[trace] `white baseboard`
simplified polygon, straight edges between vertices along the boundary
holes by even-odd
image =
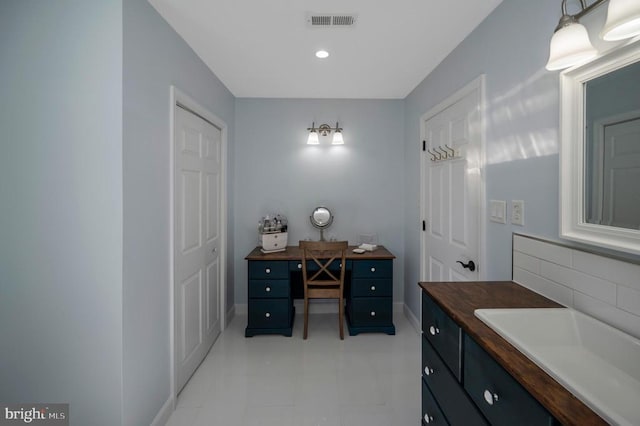
[[[232,305],[231,308],[227,310],[225,321],[225,325],[228,326],[233,318],[234,318],[236,313],[236,309],[235,305]]]
[[[151,426],[165,426],[174,410],[174,399],[171,395],[163,405],[160,410],[152,421]]]
[[[408,307],[406,304],[403,304],[403,311],[406,317],[411,324],[418,333],[421,333],[421,325],[420,321],[413,313]]]
[[[238,315],[247,315],[248,313],[248,306],[246,303],[242,304],[235,303],[235,314]]]

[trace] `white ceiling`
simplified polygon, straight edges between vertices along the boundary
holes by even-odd
[[[210,0],[148,0],[236,97],[305,98],[353,98],[403,99],[503,0]],[[307,18],[310,13],[353,14],[358,18],[356,24],[348,28],[315,28],[308,25]],[[319,60],[313,54],[320,48],[330,51],[329,59]]]

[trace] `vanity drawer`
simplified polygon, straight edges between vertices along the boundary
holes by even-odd
[[[353,279],[351,284],[352,288],[352,297],[388,297],[392,296],[392,279],[371,279]]]
[[[445,365],[438,355],[427,340],[422,338],[422,376],[424,381],[432,392],[437,396],[437,401],[450,424],[455,425],[486,425],[487,423],[469,398],[460,384]]]
[[[391,324],[392,320],[392,301],[389,296],[384,298],[353,298],[348,305],[349,317],[353,326],[378,326]]]
[[[290,315],[291,303],[289,299],[249,299],[248,316],[249,328],[281,328],[290,327]]]
[[[422,319],[422,324],[423,336],[430,342],[458,380],[461,381],[461,328],[429,297],[423,293]]]
[[[249,263],[248,278],[250,279],[288,279],[288,261],[250,261]]]
[[[391,260],[360,260],[353,263],[353,278],[392,278],[393,274],[393,264]]]
[[[493,425],[546,425],[555,424],[551,415],[508,373],[495,361],[469,336],[465,335],[464,340],[465,347],[464,386],[470,396]]]
[[[249,298],[289,298],[289,280],[249,280],[249,289],[248,294]]]
[[[429,425],[429,426],[433,425],[438,426],[442,425],[444,426],[448,425],[444,415],[440,409],[424,381],[421,381],[422,385],[422,423],[424,426]]]

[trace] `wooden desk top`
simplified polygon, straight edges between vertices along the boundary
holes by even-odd
[[[558,420],[566,425],[602,425],[607,424],[600,417],[528,358],[475,316],[473,310],[481,308],[531,308],[564,307],[513,282],[420,282],[420,287],[469,335],[507,371]]]
[[[259,247],[254,248],[245,258],[247,260],[301,260],[302,256],[300,248],[297,246],[287,246],[286,250],[284,251],[273,253],[262,253]],[[393,259],[396,257],[383,246],[378,245],[376,250],[372,252],[367,252],[360,254],[354,253],[352,250],[358,246],[349,246],[349,249],[345,257],[350,260],[370,260]]]

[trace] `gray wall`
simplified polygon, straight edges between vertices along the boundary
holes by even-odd
[[[124,279],[123,290],[124,340],[123,377],[124,425],[149,424],[170,395],[170,346],[169,337],[171,326],[169,315],[170,276],[169,213],[170,209],[169,176],[170,141],[169,137],[170,85],[175,85],[225,122],[230,130],[228,137],[231,161],[233,153],[234,97],[146,0],[127,0],[123,2],[124,24],[124,94],[123,98],[124,190]],[[230,308],[233,304],[233,257],[228,258],[227,303]],[[232,230],[233,216],[231,196],[227,211]],[[229,253],[233,253],[233,232],[228,232]],[[233,194],[230,178],[228,193]]]
[[[300,239],[319,239],[319,231],[310,225],[309,216],[314,206],[325,205],[333,211],[335,218],[332,226],[324,235],[356,243],[361,233],[378,233],[379,243],[387,247],[398,257],[394,271],[395,283],[403,283],[403,214],[402,209],[404,173],[403,167],[403,100],[349,100],[237,99],[234,173],[235,185],[235,272],[236,280],[235,303],[247,304],[246,280],[247,268],[244,258],[258,243],[257,222],[264,214],[283,213],[289,218],[289,244],[296,245]],[[337,120],[344,128],[345,146],[331,146],[329,137],[318,146],[305,145],[309,128],[314,120],[316,124],[327,123],[334,127]],[[403,302],[402,285],[395,285],[394,301]]]
[[[419,119],[422,114],[481,74],[486,74],[486,102],[485,106],[487,163],[484,177],[486,184],[486,202],[493,199],[509,201],[515,199],[525,200],[525,227],[486,222],[487,244],[487,265],[482,265],[489,280],[511,279],[511,232],[527,233],[559,240],[559,89],[558,72],[549,72],[544,68],[548,58],[549,41],[560,17],[559,2],[555,0],[542,0],[533,2],[522,0],[506,0],[486,19],[429,75],[421,82],[405,100],[405,184],[407,196],[405,200],[405,282],[405,301],[414,314],[419,315],[419,291],[415,284],[419,279],[419,253],[421,233],[417,226],[420,213],[419,206],[411,194],[419,194],[419,162],[418,157]],[[611,48],[615,43],[602,42],[598,34],[604,22],[606,7],[600,7],[580,21],[589,29],[592,42],[601,51]]]
[[[488,279],[511,279],[511,234],[514,230],[558,238],[558,73],[545,71],[550,38],[559,18],[559,2],[555,0],[526,1],[522,0],[506,0],[464,40],[406,99],[405,112],[405,183],[407,194],[419,194],[419,161],[418,157],[419,121],[421,115],[481,74],[486,74],[486,117],[487,162],[485,178],[487,194],[485,198],[507,200],[520,199],[525,201],[525,226],[502,225],[487,221],[487,265],[483,265]],[[405,249],[406,255],[405,272],[406,283],[405,301],[414,314],[419,315],[419,292],[415,283],[419,280],[419,256],[421,232],[418,228],[420,211],[414,197],[408,195],[405,201]]]
[[[5,0],[0,3],[0,121],[2,153],[0,159],[0,340],[0,402],[51,402],[70,403],[71,425],[113,425],[121,422],[122,342],[122,6],[121,0],[83,2],[60,0],[53,2],[45,1]]]

